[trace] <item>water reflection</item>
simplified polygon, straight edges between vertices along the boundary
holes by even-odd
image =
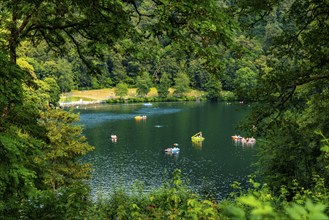
[[[192,145],[195,149],[199,150],[203,149],[202,148],[203,141],[195,142],[192,141]]]
[[[253,137],[243,137],[239,135],[235,135],[231,137],[233,142],[234,142],[235,146],[239,145],[243,146],[252,147],[256,144],[256,139]]]

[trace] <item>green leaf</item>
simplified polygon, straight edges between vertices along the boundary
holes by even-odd
[[[247,196],[246,196],[238,198],[239,201],[244,204],[248,205],[252,207],[259,207],[261,206],[261,202],[254,197],[255,196],[249,195]]]
[[[266,206],[259,208],[255,208],[257,209],[252,210],[251,214],[254,215],[269,215],[274,214],[273,209],[271,206],[267,205]]]
[[[244,210],[240,208],[232,206],[227,206],[225,210],[225,214],[228,216],[234,217],[235,220],[245,220],[246,218]]]
[[[328,152],[329,154],[329,146],[327,145],[324,146],[319,149],[324,152]]]
[[[286,211],[290,218],[294,220],[299,220],[303,219],[300,213],[299,213],[293,208],[286,208]]]
[[[140,210],[139,206],[137,204],[133,203],[132,206],[133,210],[134,209]]]
[[[323,213],[318,212],[316,213],[311,213],[308,218],[308,220],[328,220],[329,218],[327,215]]]
[[[327,207],[328,206],[320,203],[315,205],[314,205],[311,211],[310,209],[309,211],[320,212],[324,212],[326,209]]]
[[[286,208],[286,210],[290,217],[293,219],[299,220],[305,218],[307,215],[308,214],[305,208],[299,205],[295,204],[292,207]]]

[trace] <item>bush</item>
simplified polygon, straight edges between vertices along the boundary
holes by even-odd
[[[327,196],[325,199],[321,192],[315,197],[315,191],[320,189],[320,191],[325,192],[327,191],[320,186],[314,188],[314,192],[311,193],[312,190],[307,190],[303,193],[295,196],[292,202],[288,202],[280,196],[276,197],[271,191],[269,186],[266,184],[261,185],[261,184],[250,179],[251,187],[245,192],[240,191],[239,183],[235,183],[233,186],[238,192],[232,194],[232,198],[221,202],[220,206],[221,212],[221,217],[231,219],[284,219],[323,219],[329,219],[327,211],[328,203]],[[313,195],[312,197],[306,196],[306,194]],[[282,187],[284,193],[285,186]],[[320,202],[317,198],[321,198]]]
[[[38,195],[32,198],[21,205],[20,219],[82,219],[86,216],[88,216],[90,212],[89,208],[92,207],[92,202],[90,198],[90,194],[89,187],[83,184],[76,184],[78,185],[69,188],[65,186],[57,191],[50,190],[46,191],[40,191]]]
[[[236,101],[238,100],[236,94],[234,92],[228,91],[221,91],[220,95],[220,99],[223,101]]]
[[[63,188],[57,192],[51,191],[45,191],[37,197],[26,202],[21,205],[20,219],[242,219],[248,219],[252,220],[265,219],[287,219],[285,220],[301,219],[328,220],[328,197],[326,189],[321,178],[317,180],[319,185],[312,190],[303,190],[296,196],[292,202],[288,202],[279,197],[274,196],[267,184],[261,184],[250,178],[249,182],[252,186],[246,191],[242,191],[239,183],[235,182],[232,186],[235,190],[230,197],[222,201],[217,201],[209,199],[203,199],[192,191],[182,177],[181,171],[176,169],[173,174],[172,180],[165,183],[159,188],[146,193],[143,184],[139,182],[135,183],[131,190],[123,187],[118,187],[107,198],[101,197],[97,197],[94,203],[89,197],[90,193],[88,188],[82,184],[71,188]],[[299,185],[295,183],[296,187]]]

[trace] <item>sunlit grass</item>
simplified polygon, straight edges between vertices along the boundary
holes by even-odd
[[[75,101],[102,101],[107,100],[113,98],[119,98],[119,97],[115,95],[115,88],[109,88],[105,89],[85,90],[80,91],[76,90],[74,90],[68,93],[62,94],[61,97],[60,101],[62,102]],[[195,90],[190,90],[186,95],[186,96],[195,97],[199,97],[201,96],[205,93],[200,91]],[[138,97],[136,88],[129,88],[127,97],[125,98],[134,98]],[[147,95],[147,97],[156,97],[158,96],[157,89],[153,86],[150,91]],[[170,87],[169,91],[169,95],[171,95],[174,93],[174,89]]]

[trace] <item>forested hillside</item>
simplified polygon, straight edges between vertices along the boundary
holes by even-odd
[[[73,0],[50,0],[46,1],[2,0],[0,6],[0,114],[0,218],[5,219],[125,219],[165,218],[220,219],[226,218],[251,219],[328,219],[329,147],[328,139],[329,133],[329,46],[329,4],[328,0],[286,0],[282,1],[266,0],[261,1],[199,0],[172,1],[162,0]],[[174,88],[177,96],[182,96],[190,88],[204,91],[210,101],[221,101],[221,90],[229,92],[237,99],[254,102],[254,108],[248,118],[240,127],[250,134],[258,137],[259,158],[255,175],[258,182],[251,181],[253,187],[247,192],[240,192],[224,201],[215,201],[187,192],[181,184],[178,170],[174,177],[172,187],[159,189],[150,196],[129,197],[121,192],[111,200],[94,202],[90,197],[88,188],[85,182],[91,171],[89,165],[79,163],[78,158],[94,149],[86,141],[81,128],[76,123],[78,115],[57,108],[60,94],[68,91],[107,88],[137,88],[138,95],[145,96],[151,87],[156,87],[159,97],[167,97],[169,88]]]

